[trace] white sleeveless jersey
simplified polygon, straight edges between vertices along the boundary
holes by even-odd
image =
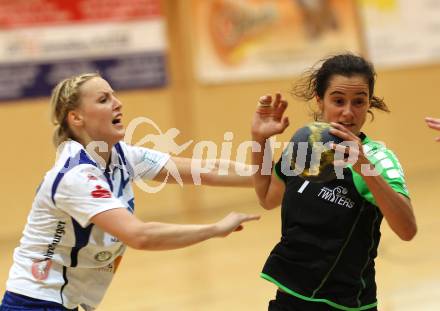
[[[126,248],[119,240],[90,223],[90,219],[98,213],[115,208],[126,208],[132,213],[134,209],[134,200],[131,182],[136,178],[150,179],[156,176],[169,159],[169,155],[145,148],[130,146],[120,142],[112,148],[111,162],[107,170],[101,168],[79,142],[67,141],[54,166],[46,175],[36,194],[19,246],[14,250],[14,261],[7,283],[7,290],[16,293],[39,299],[57,302],[68,308],[74,308],[81,304],[86,310],[92,310],[100,303]]]

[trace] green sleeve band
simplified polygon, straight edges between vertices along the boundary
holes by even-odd
[[[397,158],[392,151],[388,149],[380,143],[372,141],[367,137],[363,142],[364,152],[370,161],[375,167],[378,172],[380,172],[381,177],[388,183],[393,190],[409,198],[409,193],[405,182],[403,170]],[[372,204],[377,205],[372,193],[369,190],[362,176],[355,172],[351,166],[349,168],[352,172],[354,183],[359,194]]]

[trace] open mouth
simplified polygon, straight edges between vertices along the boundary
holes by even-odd
[[[112,124],[114,125],[118,125],[122,123],[122,115],[120,114],[118,115],[112,120]]]

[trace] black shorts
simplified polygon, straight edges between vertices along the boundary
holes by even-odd
[[[297,298],[289,294],[277,290],[276,299],[269,301],[268,311],[329,311],[340,310],[335,308],[334,308],[327,304],[322,302],[311,302]],[[369,309],[365,311],[377,311],[377,307]]]

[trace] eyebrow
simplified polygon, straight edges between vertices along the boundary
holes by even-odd
[[[101,96],[103,95],[114,94],[114,91],[112,90],[108,90],[110,91],[98,91],[98,95]]]
[[[329,94],[330,95],[345,95],[345,93],[340,91],[334,91]],[[355,95],[363,95],[368,96],[368,94],[364,91],[359,92],[355,93]]]

